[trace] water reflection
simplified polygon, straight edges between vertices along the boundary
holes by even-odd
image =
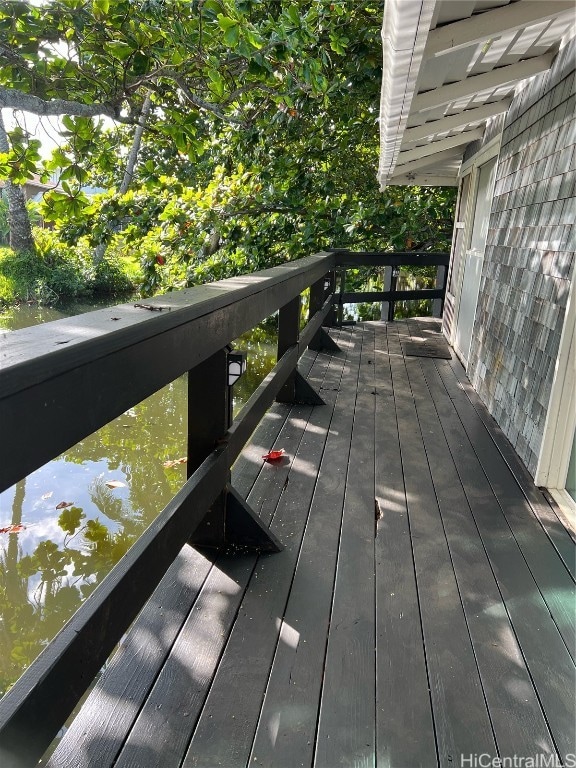
[[[9,688],[162,509],[185,481],[186,467],[182,464],[167,468],[163,463],[186,455],[186,377],[182,377],[128,411],[0,495],[0,697]],[[234,405],[237,412],[275,362],[275,329],[269,325],[252,330],[234,344],[248,351],[248,371],[234,388]],[[6,327],[23,327],[72,313],[32,307],[0,321]],[[94,305],[82,305],[81,312],[93,309]],[[11,534],[11,526],[25,527]]]

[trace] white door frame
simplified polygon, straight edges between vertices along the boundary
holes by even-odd
[[[460,187],[464,177],[470,174],[470,187],[466,207],[461,220],[464,225],[464,231],[461,243],[461,253],[456,280],[452,284],[454,291],[454,316],[449,340],[462,363],[467,369],[467,361],[463,356],[462,351],[456,346],[457,331],[466,259],[466,255],[470,248],[471,238],[477,199],[480,168],[493,158],[498,156],[501,148],[502,132],[486,144],[474,155],[463,163],[460,172]]]
[[[570,287],[564,322],[556,364],[540,453],[535,478],[535,485],[547,487],[565,512],[576,516],[576,503],[565,490],[565,485],[576,426],[576,293],[573,278]]]

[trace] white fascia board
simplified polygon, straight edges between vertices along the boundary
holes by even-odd
[[[446,25],[432,31],[428,37],[425,54],[427,58],[444,54],[472,44],[484,43],[493,38],[498,38],[508,32],[513,32],[543,21],[550,20],[566,13],[568,25],[574,17],[575,9],[574,0],[549,0],[537,2],[533,0],[521,0],[512,4],[492,9]]]
[[[512,103],[512,99],[503,99],[503,100],[486,104],[479,107],[467,110],[405,130],[403,140],[403,146],[421,140],[430,136],[446,132],[476,122],[481,122],[489,118],[507,111]]]
[[[401,146],[403,134],[409,114],[429,30],[435,7],[440,0],[386,0],[382,32],[383,50],[383,67],[380,112],[380,159],[378,176],[382,189],[393,169]]]

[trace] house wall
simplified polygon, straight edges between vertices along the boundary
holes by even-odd
[[[574,271],[576,196],[576,130],[575,77],[576,43],[576,38],[561,50],[550,70],[532,79],[515,98],[505,118],[479,296],[467,372],[472,383],[532,474],[536,471],[570,285]],[[480,147],[470,146],[468,157]]]

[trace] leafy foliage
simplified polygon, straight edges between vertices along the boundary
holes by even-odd
[[[53,304],[59,300],[100,293],[121,295],[134,290],[134,285],[127,273],[122,260],[104,260],[95,268],[92,263],[91,254],[88,242],[80,240],[74,245],[69,245],[59,239],[57,233],[36,227],[34,231],[36,246],[36,253],[16,253],[8,248],[0,249],[0,305],[8,305],[21,301],[26,301]]]
[[[61,187],[45,196],[43,215],[58,226],[70,244],[83,235],[94,248],[116,232],[112,248],[125,247],[139,254],[146,274],[145,291],[152,292],[254,270],[328,247],[415,249],[445,249],[449,241],[454,194],[451,189],[389,188],[382,195],[376,188],[377,143],[376,108],[379,96],[381,3],[342,0],[286,3],[222,0],[186,3],[175,0],[124,0],[120,2],[68,0],[37,5],[19,2],[16,17],[10,3],[0,2],[0,91],[35,97],[38,112],[67,100],[68,111],[62,121],[62,142],[45,169],[60,172]],[[153,107],[128,196],[116,194],[136,121],[146,94],[151,94]],[[4,172],[16,173],[16,151],[34,161],[34,150],[22,135],[14,136],[12,158],[4,158]],[[89,201],[81,187],[87,180],[111,188],[111,193]]]

